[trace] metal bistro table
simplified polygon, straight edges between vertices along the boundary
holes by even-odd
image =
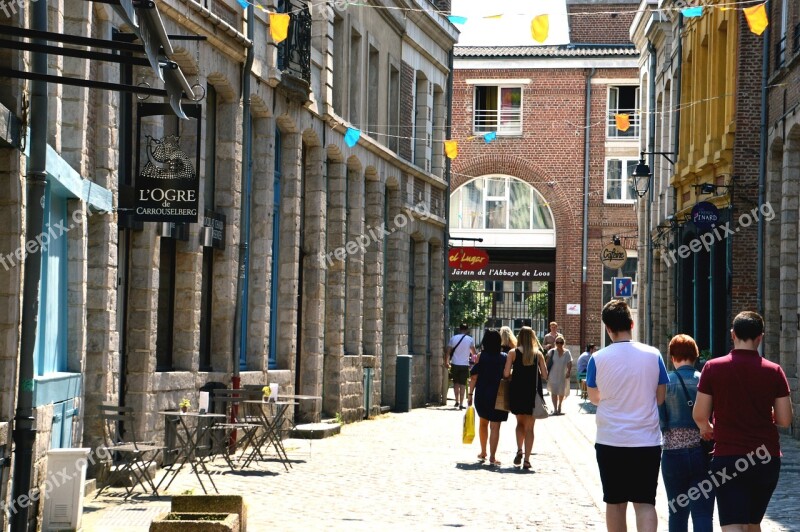
[[[165,422],[169,423],[171,419],[177,419],[176,432],[178,447],[176,448],[178,455],[176,459],[177,467],[173,464],[170,470],[166,471],[157,488],[171,475],[170,480],[163,490],[167,490],[184,465],[188,463],[195,474],[204,492],[208,493],[199,473],[201,469],[217,493],[219,492],[206,466],[203,457],[198,455],[198,445],[213,426],[214,420],[227,418],[224,414],[172,411],[160,411],[157,413],[165,416]],[[193,428],[187,422],[188,418],[196,420]]]
[[[263,446],[273,445],[279,459],[287,471],[291,465],[280,437],[280,430],[285,418],[286,412],[289,406],[298,405],[297,401],[263,401],[249,400],[242,402],[254,410],[259,421],[263,428],[263,433],[257,438],[249,455],[245,461],[242,467],[246,467],[255,459],[257,455],[261,456],[260,448]]]

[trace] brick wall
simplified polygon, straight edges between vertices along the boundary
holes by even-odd
[[[414,87],[415,75],[414,68],[406,62],[402,62],[400,76],[400,136],[398,146],[398,155],[402,158],[412,162],[412,146],[414,134]]]
[[[491,173],[507,174],[528,182],[543,195],[554,215],[557,241],[555,318],[562,327],[569,345],[579,342],[580,316],[565,316],[566,304],[581,302],[584,125],[585,71],[581,69],[513,70],[492,69],[479,71],[462,69],[454,72],[453,117],[453,139],[459,139],[459,154],[452,165],[454,189],[475,177]],[[609,242],[612,234],[636,234],[635,204],[616,205],[604,203],[605,125],[607,86],[593,84],[590,137],[590,165],[588,275],[586,310],[586,341],[600,342],[600,324],[602,268],[599,258],[601,248]],[[467,85],[464,80],[476,78],[497,79],[531,79],[531,83],[523,88],[523,135],[519,137],[499,137],[488,145],[481,138],[471,141],[462,140],[472,135],[473,85]],[[597,71],[595,78],[636,78],[635,69],[602,69]]]
[[[732,259],[731,310],[732,316],[744,309],[756,309],[757,262],[756,257],[758,228],[756,223],[744,228],[738,218],[758,206],[758,197],[760,113],[760,92],[762,65],[761,52],[761,38],[750,32],[743,14],[739,13],[739,48],[737,57],[736,104],[735,120],[736,126],[732,170],[735,186],[732,208],[733,224],[740,227],[732,242],[735,251]]]
[[[570,34],[570,43],[585,43],[608,44],[630,43],[629,30],[636,11],[636,4],[601,4],[597,5],[572,5],[568,6]]]

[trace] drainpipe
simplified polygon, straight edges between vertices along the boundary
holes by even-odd
[[[252,66],[254,59],[254,8],[252,4],[248,6],[247,23],[247,37],[251,44],[248,49],[242,77],[243,117],[243,153],[241,199],[242,218],[239,251],[239,275],[237,279],[237,288],[234,321],[234,331],[232,389],[240,389],[240,363],[241,353],[247,353],[248,286],[249,282],[249,251],[250,229],[250,202],[252,179],[252,148],[251,103],[250,99]],[[236,411],[232,407],[232,418]]]
[[[762,70],[760,128],[759,162],[758,205],[762,206],[765,202],[766,169],[767,161],[767,131],[768,109],[768,95],[767,91],[769,71],[769,57],[770,27],[766,28],[763,38],[763,49]],[[763,316],[764,312],[763,303],[763,291],[764,257],[763,249],[765,228],[763,216],[760,216],[758,220],[757,249],[757,287],[756,304],[757,312]],[[772,3],[768,0],[765,5],[768,14]]]
[[[583,220],[581,298],[580,339],[580,350],[586,345],[587,282],[588,276],[588,218],[589,196],[590,174],[590,142],[591,100],[592,93],[591,88],[591,80],[597,70],[593,66],[587,74],[585,82],[585,118],[584,153],[584,175],[583,198]]]
[[[449,268],[449,223],[446,223],[443,233],[443,257],[444,287],[443,338],[445,342],[449,339],[449,291],[450,287]],[[449,140],[452,129],[452,109],[454,54],[452,47],[448,55],[448,67],[449,71],[447,85],[447,109],[445,138]],[[445,192],[445,217],[449,217],[450,207],[451,183],[451,159],[445,156],[445,178],[447,185]],[[443,390],[442,405],[447,405],[447,389]]]
[[[647,272],[646,279],[647,283],[646,308],[647,319],[646,334],[646,341],[647,345],[653,345],[652,293],[653,283],[653,246],[651,233],[652,221],[652,208],[654,193],[654,175],[651,169],[648,188],[649,192],[646,207],[646,234]],[[648,119],[648,151],[650,152],[649,161],[650,168],[654,170],[655,134],[655,79],[657,64],[657,52],[651,40],[648,39],[647,47],[649,56],[648,105],[649,114]]]
[[[681,102],[682,72],[682,41],[681,34],[683,26],[683,15],[678,11],[677,41],[676,52],[676,64],[674,79],[678,82],[671,85],[675,88],[675,100],[676,102],[674,120],[674,129],[672,132],[672,149],[676,163],[679,159],[680,151],[679,138],[680,140]],[[677,297],[679,277],[677,263],[673,268],[673,300],[675,307],[673,327],[673,332],[677,332],[679,318],[677,304]],[[677,211],[677,193],[673,189],[672,200],[672,210],[673,216]],[[677,247],[681,232],[678,228],[675,233],[673,246]]]
[[[38,246],[35,251],[27,254],[24,264],[23,279],[23,293],[17,401],[13,432],[14,450],[14,469],[12,479],[12,502],[31,495],[33,453],[36,437],[33,414],[34,384],[34,352],[39,311],[39,290],[41,278],[41,252]],[[43,231],[44,199],[46,188],[46,161],[48,129],[47,81],[31,81],[31,101],[30,156],[27,161],[25,218],[26,222],[25,242],[30,242]],[[47,32],[48,26],[47,2],[35,2],[32,7],[32,29]],[[20,506],[9,517],[12,532],[25,532],[28,528],[29,506]],[[33,52],[32,57],[32,69],[35,74],[47,74],[48,54]],[[47,43],[39,39],[33,39],[34,44],[43,45]]]

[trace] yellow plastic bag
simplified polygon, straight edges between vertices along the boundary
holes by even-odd
[[[464,444],[471,444],[474,438],[475,434],[475,411],[473,406],[469,406],[466,411],[464,419],[463,429],[462,440]]]

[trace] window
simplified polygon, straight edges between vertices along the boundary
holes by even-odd
[[[522,135],[522,87],[484,86],[475,86],[473,121],[473,129],[476,134],[495,132],[499,135]]]
[[[370,45],[368,59],[368,84],[369,88],[367,96],[367,112],[366,129],[373,132],[381,131],[383,128],[378,126],[382,124],[378,118],[379,103],[378,98],[379,92],[376,90],[379,85],[379,68],[380,58],[378,49]]]
[[[607,134],[609,138],[618,138],[635,139],[640,136],[640,132],[641,118],[639,112],[639,100],[640,96],[639,87],[631,85],[632,86],[617,86],[609,88],[608,111],[608,123]],[[627,114],[629,118],[630,127],[624,132],[617,128],[616,119],[616,114]]]
[[[349,121],[356,127],[360,127],[361,109],[361,59],[361,45],[362,41],[361,36],[355,29],[351,29],[349,71],[350,75],[349,100]]]
[[[158,295],[156,345],[156,371],[171,371],[173,367],[173,324],[175,292],[176,241],[172,238],[161,237],[160,243],[159,282]]]
[[[343,107],[346,93],[345,81],[345,36],[344,19],[334,12],[333,31],[332,75],[332,95],[333,99],[332,103],[335,113],[344,117]]]
[[[527,296],[531,294],[532,286],[532,282],[528,281],[513,281],[513,288],[514,291],[513,296],[513,301],[516,303],[520,303],[525,301]]]
[[[485,290],[487,294],[492,293],[494,298],[494,302],[498,303],[502,303],[504,300],[504,296],[503,289],[504,285],[502,280],[497,280],[493,281],[485,281]]]
[[[788,5],[788,0],[782,0],[780,7],[781,11],[780,30],[778,37],[778,42],[776,43],[775,58],[775,65],[776,69],[782,68],[785,64],[789,22]]]
[[[274,177],[273,186],[274,190],[273,209],[272,246],[270,292],[270,325],[268,359],[269,369],[277,369],[277,323],[278,319],[277,312],[278,304],[279,258],[280,216],[281,194],[280,182],[282,161],[282,144],[280,131],[276,128],[275,134]]]
[[[52,228],[50,241],[41,247],[41,268],[39,313],[35,344],[34,375],[41,376],[55,372],[67,371],[67,322],[68,300],[67,296],[68,270],[67,236],[63,235],[53,238],[52,235],[57,234],[57,227],[67,226],[67,202],[65,198],[54,193],[48,181],[44,197],[44,232]]]
[[[606,166],[605,189],[605,203],[629,203],[635,201],[637,197],[634,184],[633,173],[638,163],[636,159],[606,159]]]
[[[399,141],[400,81],[400,71],[392,65],[390,66],[389,81],[388,106],[388,117],[389,129],[388,146],[390,150],[397,152],[399,145]]]
[[[554,226],[551,213],[543,197],[530,185],[515,178],[503,176],[479,177],[462,186],[451,195],[450,228],[455,229],[491,229],[514,230],[552,230]]]

